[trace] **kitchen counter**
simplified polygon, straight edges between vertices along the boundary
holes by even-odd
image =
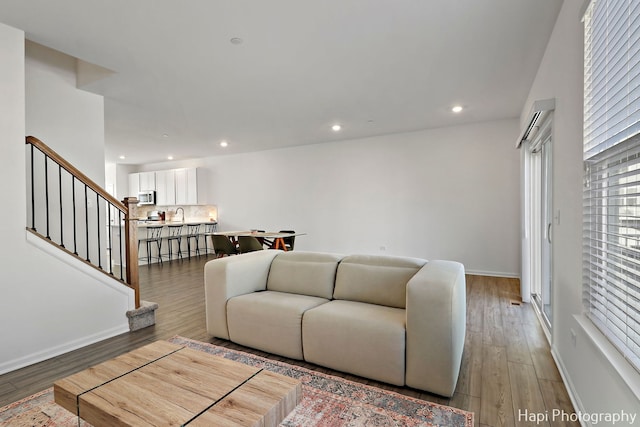
[[[209,219],[203,220],[196,220],[190,219],[183,221],[160,221],[154,220],[138,219],[138,227],[140,228],[152,226],[186,225],[207,224],[217,224],[217,222],[208,220]]]
[[[184,222],[180,221],[156,221],[144,219],[138,219],[137,225],[138,231],[138,240],[144,239],[147,235],[147,228],[154,226],[162,226],[161,234],[161,238],[163,242],[161,246],[161,253],[164,260],[170,260],[168,249],[170,244],[176,245],[175,241],[172,243],[167,240],[169,236],[170,232],[169,226],[176,225],[184,225],[181,231],[182,237],[180,241],[180,247],[183,257],[188,257],[190,246],[185,235],[189,231],[187,226],[192,225],[201,225],[198,232],[199,248],[200,253],[208,253],[213,244],[207,243],[207,239],[210,239],[206,233],[216,231],[207,228],[206,225],[217,225],[217,221],[191,219],[187,218]],[[124,224],[118,225],[112,224],[110,238],[117,242],[121,234],[124,235]],[[139,264],[147,264],[147,246],[143,244],[138,246],[139,254]],[[114,260],[119,261],[120,257],[120,245],[114,244],[112,250]],[[177,258],[178,248],[174,246],[172,252],[171,260]],[[153,251],[153,256],[157,257],[157,250],[152,247]],[[191,253],[193,256],[193,248]],[[157,259],[152,260],[157,262]]]

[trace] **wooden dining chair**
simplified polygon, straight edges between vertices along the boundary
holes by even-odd
[[[256,237],[252,236],[239,236],[238,239],[240,253],[245,253],[254,251],[263,250],[264,248],[262,244]]]
[[[292,237],[284,237],[283,240],[285,244],[287,251],[293,250],[295,241],[295,236],[290,236]],[[290,233],[294,234],[296,232],[293,230],[281,230],[278,232],[283,233]]]

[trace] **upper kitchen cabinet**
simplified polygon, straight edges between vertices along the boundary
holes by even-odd
[[[138,196],[138,193],[148,191],[156,191],[156,181],[155,172],[142,172],[136,173],[129,174],[129,196]]]
[[[163,206],[192,205],[200,205],[209,203],[206,196],[206,170],[203,168],[183,168],[181,169],[175,169],[151,172],[133,173],[129,175],[129,189],[132,195],[137,196],[140,191],[156,190],[156,206]],[[153,187],[150,187],[150,182],[153,182]]]
[[[156,191],[156,172],[140,172],[140,191]]]
[[[176,170],[166,170],[164,171],[158,171],[155,173],[156,185],[156,205],[161,206],[167,206],[176,205]]]
[[[175,200],[177,205],[194,205],[198,204],[198,188],[197,169],[194,168],[175,169]]]
[[[140,174],[138,173],[132,173],[128,175],[129,181],[129,196],[133,197],[137,197],[140,191]]]

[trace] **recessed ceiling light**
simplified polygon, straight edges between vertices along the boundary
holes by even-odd
[[[119,159],[124,160],[125,158],[125,156],[124,155],[120,155],[119,158]]]
[[[235,45],[238,45],[243,43],[243,39],[242,39],[238,37],[234,37],[230,39],[230,42]]]
[[[451,111],[455,113],[460,113],[463,109],[463,107],[459,105],[455,105],[457,106],[452,107]]]
[[[332,130],[336,132],[341,130],[341,125],[337,124],[335,124],[332,126]]]
[[[170,155],[170,156],[167,157],[168,160],[173,160],[174,158],[174,157]]]
[[[221,147],[227,147],[228,145],[227,141],[221,141],[220,144]]]
[[[165,138],[168,138],[170,136],[166,133],[165,132],[162,136]]]

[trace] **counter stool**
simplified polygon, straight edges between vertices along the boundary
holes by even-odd
[[[167,239],[168,245],[168,252],[169,260],[173,259],[172,258],[172,251],[173,241],[177,242],[178,249],[177,252],[178,257],[181,259],[183,258],[181,250],[181,245],[182,231],[183,225],[181,224],[179,225],[168,225],[168,235]]]
[[[195,254],[199,256],[200,255],[199,244],[199,234],[200,224],[187,224],[187,233],[182,235],[187,238],[187,245],[188,257],[191,258],[191,240],[193,239],[195,243]]]
[[[200,235],[204,237],[205,245],[205,254],[209,254],[208,244],[208,240],[207,239],[214,235],[214,234],[217,230],[217,222],[206,222],[208,223],[203,223],[204,229],[202,233]],[[213,246],[213,239],[212,241],[212,248],[215,253],[215,250]]]
[[[161,235],[163,226],[147,226],[146,229],[146,238],[140,239],[138,241],[138,250],[139,252],[141,242],[146,242],[147,258],[147,264],[150,264],[152,258],[157,258],[161,264],[162,262],[161,250],[162,242]],[[151,250],[154,243],[157,247],[158,253],[158,257],[152,257],[152,252]]]

